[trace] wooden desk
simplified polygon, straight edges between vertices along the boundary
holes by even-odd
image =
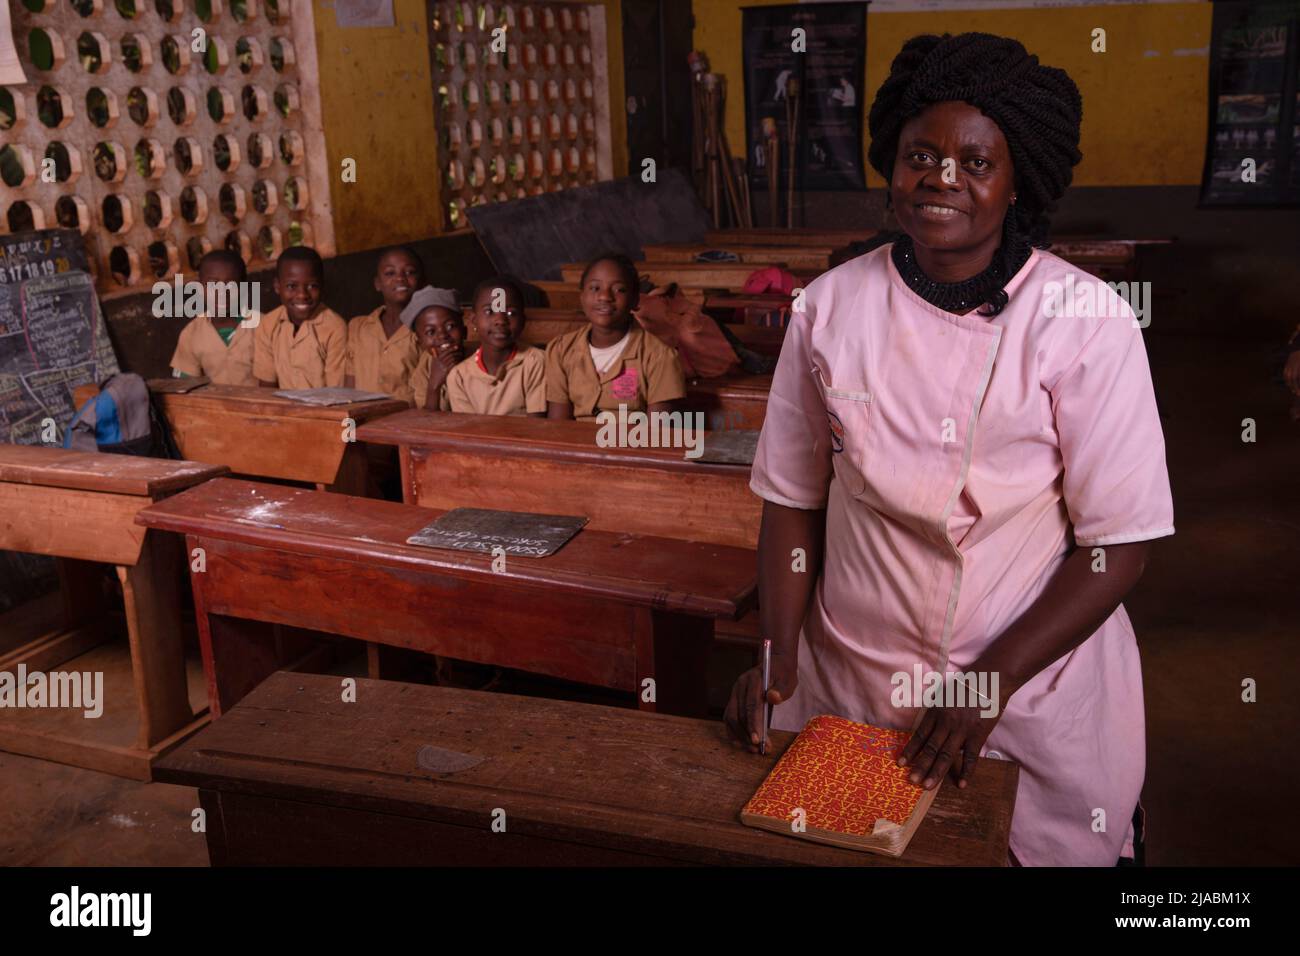
[[[820,273],[829,269],[837,249],[831,245],[805,245],[796,243],[784,245],[763,245],[745,244],[734,241],[720,243],[677,243],[644,245],[642,253],[648,269],[658,264],[695,264],[702,253],[724,251],[737,256],[737,261],[758,268],[769,265],[783,265],[793,269],[809,270]]]
[[[653,537],[585,530],[546,559],[508,558],[504,572],[493,573],[491,555],[410,546],[405,541],[437,517],[438,512],[405,504],[220,478],[141,511],[136,520],[148,527],[186,534],[190,546],[206,549],[207,572],[191,575],[213,716],[219,716],[276,669],[279,659],[268,624],[281,624],[371,641],[372,677],[385,675],[384,647],[394,647],[518,669],[630,692],[641,690],[643,678],[655,678],[658,708],[673,712],[704,713],[706,686],[705,666],[716,619],[734,620],[752,607],[756,596],[756,557],[752,550]]]
[[[441,510],[484,505],[515,511],[588,515],[590,530],[664,536],[756,549],[762,501],[749,490],[749,466],[686,461],[683,448],[603,448],[596,445],[600,427],[596,422],[560,421],[511,416],[482,416],[411,410],[378,420],[357,431],[363,441],[400,447],[405,502]]]
[[[1074,237],[1059,237],[1053,239],[1049,251],[1104,281],[1135,281],[1138,277],[1138,247],[1170,243],[1169,239],[1137,240],[1090,239]]]
[[[965,791],[945,784],[900,859],[838,848],[743,826],[738,814],[794,735],[773,731],[771,754],[760,757],[732,747],[720,723],[597,706],[437,687],[359,680],[356,703],[341,704],[337,678],[278,672],[223,717],[160,763],[157,779],[198,788],[212,866],[269,865],[832,865],[865,866],[926,865],[1006,866],[1019,767],[1007,761],[984,760]],[[447,773],[419,756],[425,746],[481,759],[477,765]],[[505,832],[491,830],[496,810],[504,811]]]
[[[0,444],[0,548],[59,558],[63,599],[63,628],[41,635],[15,633],[19,628],[0,625],[0,670],[15,674],[20,663],[30,672],[53,670],[109,639],[96,564],[114,565],[123,592],[135,695],[104,700],[105,709],[133,711],[119,723],[106,717],[70,721],[54,710],[0,709],[0,749],[149,781],[151,765],[158,755],[203,724],[207,717],[194,713],[189,702],[183,654],[179,598],[185,558],[177,538],[157,531],[148,533],[134,521],[141,508],[228,471],[224,466],[65,450],[61,448]]]
[[[395,399],[323,407],[308,405],[275,396],[270,388],[208,385],[187,393],[154,393],[183,457],[221,463],[237,474],[312,483],[319,489],[361,494],[366,486],[367,459],[364,450],[355,442],[344,441],[344,419],[352,419],[358,426],[368,420],[410,408],[406,403]]]
[[[680,264],[666,263],[636,262],[635,266],[639,274],[648,275],[655,285],[677,284],[688,289],[707,289],[714,288],[740,292],[748,279],[754,272],[767,266],[744,263],[688,263]],[[571,284],[575,291],[586,265],[581,262],[560,266],[564,281]],[[800,278],[800,284],[806,284],[823,270],[791,268],[787,264],[786,268]]]
[[[755,245],[816,246],[826,245],[839,249],[856,242],[866,241],[876,234],[876,230],[863,228],[846,230],[808,228],[757,227],[705,231],[704,243],[714,247],[725,247],[727,243]]]
[[[704,412],[706,425],[711,429],[747,429],[758,430],[762,428],[773,375],[753,375],[739,374],[712,379],[688,380],[684,410]]]
[[[709,311],[717,309],[727,310],[743,308],[767,309],[788,308],[792,301],[792,296],[776,294],[750,294],[712,291],[702,287],[686,283],[678,283],[684,293],[703,300],[705,309]],[[528,280],[530,284],[546,295],[549,309],[571,311],[580,309],[580,298],[576,283],[551,280]],[[726,320],[727,312],[719,316]]]

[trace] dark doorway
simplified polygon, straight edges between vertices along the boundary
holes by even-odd
[[[691,144],[690,78],[687,58],[692,48],[693,18],[690,0],[622,0],[623,44],[626,101],[621,106],[627,113],[627,134],[630,176],[640,175],[644,158],[654,158],[658,168],[677,167],[689,171]]]

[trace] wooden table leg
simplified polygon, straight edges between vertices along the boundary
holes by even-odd
[[[140,721],[137,748],[148,750],[191,722],[195,716],[190,705],[185,664],[180,607],[180,588],[186,565],[179,539],[173,535],[151,530],[146,536],[137,564],[132,567],[118,566],[117,572],[122,585],[130,643],[132,667]]]
[[[273,624],[199,612],[198,626],[212,718],[216,719],[272,673],[280,668],[280,650]]]
[[[435,658],[429,654],[372,642],[367,642],[368,677],[372,679],[429,684],[433,671]]]
[[[713,638],[713,620],[668,612],[639,608],[632,611],[637,661],[636,689],[638,707],[643,710],[695,717],[707,717],[707,666]],[[654,679],[654,701],[646,701],[646,678]]]
[[[322,489],[337,493],[358,496],[367,496],[369,481],[369,457],[364,443],[354,441],[345,443],[345,447],[334,482]]]

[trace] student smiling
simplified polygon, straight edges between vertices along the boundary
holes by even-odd
[[[277,260],[274,288],[283,304],[264,317],[257,327],[253,371],[259,385],[287,389],[302,389],[343,386],[347,353],[347,326],[345,320],[321,302],[324,268],[322,259],[314,249],[296,245],[288,249]]]
[[[640,298],[635,266],[624,255],[606,254],[594,258],[584,270],[580,282],[580,305],[590,325],[554,339],[547,347],[546,385],[548,418],[591,420],[601,411],[616,412],[622,404],[630,411],[666,412],[685,395],[684,374],[675,350],[641,329],[632,316]]]
[[[899,52],[870,112],[871,161],[885,178],[902,233],[891,242],[824,274],[810,285],[785,337],[750,485],[765,502],[759,549],[761,628],[773,641],[771,692],[774,726],[795,730],[820,712],[915,731],[903,755],[914,782],[930,789],[947,775],[964,787],[984,757],[1008,757],[1022,766],[1009,847],[1019,863],[1111,865],[1133,850],[1132,819],[1144,776],[1144,715],[1137,643],[1121,602],[1143,573],[1150,540],[1174,533],[1162,434],[1141,335],[1126,305],[1108,302],[1093,315],[1050,318],[1042,307],[1044,285],[1086,275],[1044,250],[1050,205],[1062,195],[1077,161],[1082,103],[1066,73],[1041,65],[1015,40],[982,34],[914,37]],[[890,678],[919,664],[928,670],[997,673],[998,706],[892,707]],[[748,671],[736,684],[725,717],[734,734],[752,748],[762,727],[763,693],[760,672]],[[807,553],[806,573],[791,571],[796,548]]]

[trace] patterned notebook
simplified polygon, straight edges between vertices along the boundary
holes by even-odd
[[[741,812],[743,824],[820,842],[900,857],[939,789],[927,791],[908,782],[910,768],[898,767],[896,761],[911,734],[906,732],[884,729],[829,715],[812,717]]]

